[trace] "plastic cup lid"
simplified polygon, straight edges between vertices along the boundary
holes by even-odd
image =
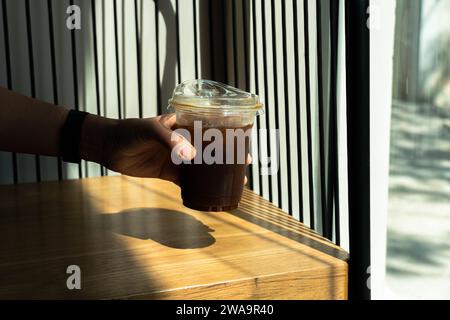
[[[252,112],[258,115],[262,113],[263,106],[258,96],[219,82],[208,80],[189,80],[181,83],[174,89],[172,97],[169,100],[169,107],[173,107],[184,111],[199,112],[214,112],[229,113]]]

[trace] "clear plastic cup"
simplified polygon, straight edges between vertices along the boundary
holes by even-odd
[[[189,163],[181,163],[181,187],[183,204],[190,208],[203,211],[225,211],[237,208],[242,194],[246,169],[246,160],[249,149],[252,128],[256,116],[262,113],[263,107],[258,96],[215,81],[205,80],[189,80],[178,85],[175,89],[172,97],[169,101],[169,107],[174,109],[176,114],[176,131],[186,137],[196,149],[196,157]]]

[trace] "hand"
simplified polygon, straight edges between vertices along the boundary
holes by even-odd
[[[175,124],[175,114],[168,114],[152,118],[138,119],[113,120],[91,115],[87,116],[83,129],[80,150],[81,155],[83,159],[99,163],[109,169],[129,176],[159,178],[180,184],[179,166],[174,164],[171,159],[171,151],[175,150],[178,156],[188,161],[195,157],[196,150],[184,137],[175,133],[171,130]],[[248,154],[247,164],[251,164],[251,158]],[[243,183],[247,182],[247,177]]]

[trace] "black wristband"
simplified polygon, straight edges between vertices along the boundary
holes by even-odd
[[[81,163],[80,150],[80,145],[82,129],[83,122],[88,114],[87,112],[78,111],[74,110],[70,110],[67,117],[65,122],[60,131],[59,144],[59,152],[64,162]]]

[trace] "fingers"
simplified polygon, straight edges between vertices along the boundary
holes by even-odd
[[[246,160],[246,165],[250,165],[252,162],[252,158],[250,154],[248,152]],[[245,186],[248,182],[248,179],[246,175],[244,178],[244,184]]]
[[[170,129],[175,123],[175,117],[172,113],[171,115],[158,116],[153,128],[156,138],[180,158],[183,160],[190,160],[194,158],[196,154],[195,148],[181,135]]]
[[[252,163],[252,158],[250,154],[247,154],[246,164],[249,165]]]
[[[157,130],[157,135],[164,144],[170,149],[174,151],[178,156],[184,160],[191,160],[195,157],[196,153],[194,146],[187,141],[183,136],[178,134],[171,130],[176,123],[176,117],[175,113],[169,113],[171,114],[166,114],[156,117],[157,122],[161,125]],[[250,165],[252,162],[252,158],[250,154],[247,154],[246,165]]]
[[[169,113],[171,114],[166,114],[158,116],[157,118],[159,122],[163,124],[163,126],[164,126],[170,129],[176,124],[176,117],[175,113]]]
[[[170,147],[173,153],[183,160],[191,160],[195,157],[196,153],[195,147],[191,145],[185,138],[173,131],[172,132],[171,143]]]

